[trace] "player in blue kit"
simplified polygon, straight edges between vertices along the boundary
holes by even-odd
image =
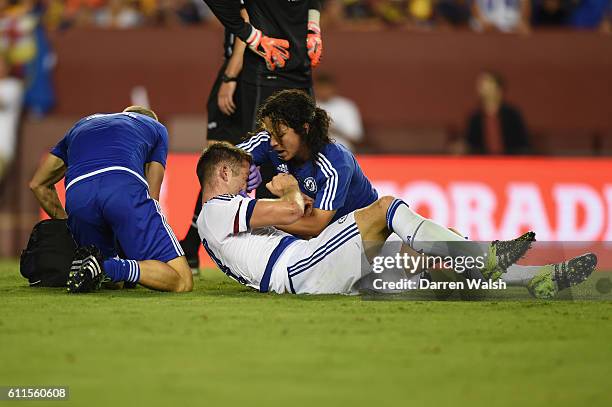
[[[277,174],[267,187],[280,192],[279,199],[252,199],[238,194],[246,189],[252,157],[246,152],[227,143],[222,142],[208,147],[200,157],[196,171],[203,190],[203,206],[197,221],[199,234],[205,249],[223,272],[234,280],[263,292],[307,294],[357,293],[364,278],[376,270],[368,264],[376,265],[377,259],[381,259],[379,249],[392,232],[420,256],[449,256],[460,261],[470,258],[475,262],[469,267],[479,271],[490,285],[511,273],[523,276],[514,284],[526,287],[535,298],[551,299],[560,291],[581,283],[592,273],[597,262],[596,255],[589,253],[561,263],[540,266],[519,266],[514,264],[529,250],[534,233],[530,231],[529,238],[522,237],[513,241],[478,242],[468,241],[443,226],[412,211],[404,201],[388,196],[376,200],[373,204],[349,213],[328,226],[315,239],[303,240],[283,231],[284,226],[292,224],[303,217],[306,205],[297,179],[288,174]],[[458,275],[464,270],[455,268]],[[378,289],[375,283],[371,288]]]
[[[317,107],[313,98],[300,90],[284,90],[268,98],[258,110],[257,119],[259,127],[263,130],[237,146],[250,153],[256,166],[266,162],[271,162],[278,173],[289,173],[297,179],[300,189],[311,201],[312,211],[294,223],[280,227],[284,231],[298,236],[309,237],[317,236],[332,222],[358,209],[366,207],[376,201],[378,194],[364,174],[352,153],[329,138],[328,133],[330,118],[324,110]],[[274,190],[271,183],[267,185],[273,194],[280,196],[281,191]]]
[[[120,113],[110,114],[97,114],[83,118],[72,127],[38,169],[30,183],[30,187],[43,208],[51,218],[66,219],[79,248],[76,252],[68,282],[68,292],[86,292],[97,288],[106,277],[115,282],[139,283],[151,289],[180,292],[192,290],[192,275],[178,241],[163,215],[158,201],[165,170],[168,148],[168,136],[166,128],[159,122],[154,112],[144,107],[132,106]],[[63,208],[53,185],[65,176],[66,209]],[[129,260],[118,259],[115,244],[116,239]]]

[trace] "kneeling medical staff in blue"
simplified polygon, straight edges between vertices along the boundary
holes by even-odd
[[[516,244],[490,243],[483,249],[483,244],[466,240],[444,227],[415,213],[401,200],[388,196],[383,197],[366,207],[349,213],[333,222],[315,238],[303,241],[279,228],[297,222],[308,211],[297,180],[291,174],[279,174],[273,178],[268,187],[279,192],[279,199],[254,199],[240,195],[246,188],[252,158],[248,153],[227,143],[219,143],[208,147],[200,157],[197,167],[197,174],[203,189],[203,206],[197,221],[199,235],[207,252],[225,274],[243,284],[264,292],[307,294],[354,293],[356,282],[362,278],[362,258],[372,257],[369,249],[385,242],[392,231],[401,237],[403,242],[418,252],[428,255],[456,258],[489,256],[485,267],[479,270],[486,279],[496,280],[510,268],[529,249],[530,241],[520,241]],[[563,263],[565,267],[540,266],[532,281],[537,280],[537,286],[529,289],[536,291],[548,286],[551,296],[563,289],[581,282],[592,272],[595,264],[594,255],[588,254],[579,261]]]
[[[154,112],[141,106],[130,106],[120,113],[91,115],[78,121],[59,142],[38,169],[30,183],[30,187],[44,210],[52,218],[65,218],[79,248],[76,252],[68,282],[68,292],[86,292],[99,288],[102,281],[138,283],[151,289],[176,292],[191,291],[193,284],[192,275],[177,238],[165,219],[158,201],[168,153],[168,133]],[[66,209],[63,208],[53,185],[65,176]],[[114,240],[119,242],[128,259],[119,259]]]

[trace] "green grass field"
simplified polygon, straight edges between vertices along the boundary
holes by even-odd
[[[255,293],[230,281],[217,270],[209,270],[196,280],[194,292],[187,294],[165,294],[143,289],[101,292],[87,295],[68,295],[59,289],[29,288],[14,261],[0,261],[0,385],[69,385],[70,401],[33,403],[36,407],[45,404],[91,406],[130,405],[138,406],[179,405],[228,406],[293,405],[398,405],[471,406],[484,405],[609,406],[612,402],[612,311],[612,301],[506,302],[365,301],[357,296],[329,296],[307,297]]]

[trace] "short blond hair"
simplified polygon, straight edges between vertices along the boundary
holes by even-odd
[[[159,121],[158,117],[154,111],[150,109],[143,106],[137,105],[133,105],[124,109],[123,112],[132,112],[142,114],[150,117],[157,121]]]

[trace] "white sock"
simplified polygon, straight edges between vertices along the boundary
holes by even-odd
[[[468,256],[475,257],[482,256],[486,253],[488,245],[483,245],[476,242],[470,242],[446,228],[430,220],[425,218],[411,210],[405,202],[399,199],[395,199],[389,207],[387,211],[387,227],[392,231],[399,235],[404,243],[407,244],[415,250],[429,255],[458,257],[459,256]]]
[[[501,280],[505,282],[510,286],[517,286],[526,287],[529,282],[538,274],[542,267],[543,266],[531,266],[511,265],[507,270],[501,277]]]

